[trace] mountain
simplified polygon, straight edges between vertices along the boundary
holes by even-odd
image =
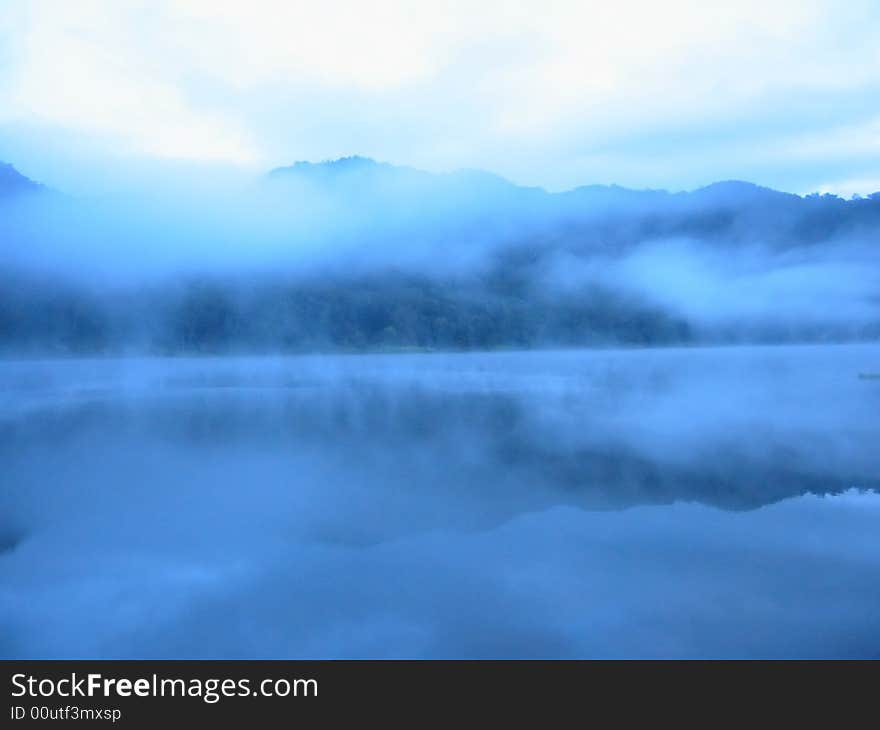
[[[746,181],[734,180],[716,182],[694,190],[690,195],[704,202],[714,201],[727,203],[732,202],[740,203],[746,201],[774,201],[798,199],[797,195],[782,192]]]
[[[425,220],[433,216],[440,238],[476,238],[489,227],[510,240],[551,239],[566,248],[600,247],[621,252],[646,239],[680,238],[710,240],[717,246],[739,246],[758,241],[780,251],[806,246],[841,237],[873,235],[880,225],[880,192],[862,199],[847,200],[830,194],[801,196],[738,180],[723,180],[691,191],[671,192],[660,189],[636,190],[617,185],[588,185],[553,194],[540,188],[520,186],[494,174],[476,170],[435,173],[383,163],[362,156],[317,163],[302,162],[270,172],[269,180],[283,180],[319,190],[343,207],[355,206],[372,221],[388,220],[389,211],[414,213]]]
[[[60,206],[23,206],[19,216],[0,215],[0,237],[6,258],[0,264],[0,352],[261,352],[405,348],[464,349],[803,341],[880,340],[880,299],[878,295],[880,195],[850,201],[831,195],[797,196],[741,181],[722,181],[693,191],[635,190],[615,185],[589,185],[558,193],[522,186],[478,169],[433,173],[356,156],[323,162],[302,162],[273,170],[253,188],[240,200],[188,216],[184,224],[93,206],[85,217],[75,200]],[[3,165],[0,188],[6,195],[44,189]],[[114,252],[122,275],[113,287],[95,287],[89,272],[107,267]],[[177,270],[176,248],[189,251],[184,274]],[[149,262],[148,286],[138,282],[138,262]],[[168,255],[167,277],[159,259]]]
[[[0,162],[0,198],[10,197],[25,194],[46,191],[45,187],[29,179],[17,171],[11,164]]]
[[[404,194],[411,196],[439,195],[455,199],[480,197],[480,203],[508,203],[516,207],[533,207],[542,214],[553,212],[566,214],[579,213],[588,217],[620,213],[680,214],[688,214],[698,209],[702,212],[776,208],[803,214],[811,210],[827,212],[830,206],[841,206],[852,214],[857,208],[863,211],[880,206],[880,192],[863,199],[845,200],[833,195],[798,195],[739,180],[720,181],[690,191],[672,192],[661,189],[632,189],[618,185],[591,184],[552,194],[541,188],[521,186],[495,174],[481,170],[467,169],[443,173],[434,173],[407,166],[399,166],[358,155],[320,162],[297,161],[292,165],[271,170],[266,177],[270,182],[305,185],[335,194],[381,197]]]
[[[356,176],[365,178],[379,174],[397,174],[402,171],[417,172],[411,168],[406,168],[378,162],[370,158],[359,156],[352,156],[314,163],[309,161],[298,161],[289,166],[275,168],[268,173],[269,178],[276,181],[299,179],[317,182],[336,182],[342,179]]]
[[[433,173],[406,166],[399,166],[358,156],[315,163],[303,161],[269,171],[264,188],[282,205],[295,199],[301,209],[320,210],[338,220],[355,221],[355,229],[367,225],[375,230],[382,229],[386,235],[400,235],[416,221],[430,224],[433,230],[448,236],[452,227],[457,231],[456,238],[480,238],[480,230],[504,220],[504,226],[524,228],[532,218],[545,213],[549,195],[542,189],[519,186],[497,175],[480,170],[468,169],[442,173]]]
[[[446,195],[457,192],[492,196],[518,194],[531,194],[541,189],[518,186],[502,177],[486,171],[474,169],[465,169],[444,173],[433,173],[407,166],[400,166],[360,156],[352,156],[319,162],[297,161],[293,165],[273,169],[266,175],[269,182],[287,184],[303,184],[323,189],[348,193],[395,194],[423,194]]]

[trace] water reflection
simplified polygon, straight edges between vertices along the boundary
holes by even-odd
[[[4,467],[0,525],[0,617],[5,625],[0,651],[7,656],[749,656],[878,655],[879,498],[869,491],[880,478],[880,387],[857,375],[880,361],[880,347],[787,348],[274,358],[4,362],[0,368],[0,453]]]

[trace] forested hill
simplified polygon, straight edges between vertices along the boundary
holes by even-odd
[[[880,338],[880,194],[849,200],[830,195],[797,196],[733,180],[682,193],[591,185],[556,194],[517,185],[489,173],[470,171],[436,174],[355,157],[323,163],[299,163],[272,171],[238,198],[206,203],[196,194],[164,210],[139,201],[94,203],[49,194],[7,165],[0,168],[0,350],[7,353],[252,352],[388,348],[463,349],[717,342],[849,341]]]
[[[595,227],[585,233],[620,239],[672,234],[699,234],[730,240],[747,239],[794,247],[852,232],[875,232],[880,224],[880,192],[848,200],[832,194],[795,195],[737,180],[717,182],[693,191],[635,190],[615,185],[588,185],[553,194],[540,188],[519,186],[493,174],[471,169],[439,174],[377,162],[369,158],[351,157],[320,163],[301,162],[271,171],[266,178],[273,185],[289,185],[294,189],[316,189],[354,204],[365,201],[379,208],[411,205],[421,210],[443,209],[460,215],[477,212],[483,217],[510,218],[556,234],[560,227],[585,222]]]

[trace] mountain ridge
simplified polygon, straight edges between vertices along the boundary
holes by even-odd
[[[800,194],[780,190],[749,181],[737,179],[720,180],[688,190],[674,191],[663,188],[634,188],[612,183],[590,183],[559,191],[551,192],[540,186],[521,185],[493,172],[477,168],[463,168],[445,172],[433,172],[410,166],[394,164],[359,155],[317,161],[299,160],[290,165],[273,168],[264,175],[269,179],[281,180],[289,176],[317,175],[327,179],[354,174],[404,173],[439,179],[454,179],[477,178],[520,190],[540,191],[549,196],[564,196],[595,195],[610,199],[626,197],[653,198],[671,198],[693,196],[721,199],[737,196],[755,199],[761,196],[802,200],[815,197],[834,198],[845,202],[880,198],[880,190],[862,197],[856,195],[849,199],[830,193],[818,193]]]
[[[439,183],[448,186],[457,184],[515,192],[537,193],[552,199],[591,199],[606,204],[639,203],[679,200],[693,198],[715,203],[732,203],[755,202],[761,199],[783,201],[823,199],[840,201],[844,203],[880,200],[880,191],[861,196],[844,197],[831,193],[815,193],[801,194],[783,191],[749,181],[734,179],[720,180],[688,190],[674,191],[663,188],[634,188],[612,183],[589,183],[558,191],[549,191],[540,186],[522,185],[493,172],[477,168],[461,168],[444,172],[433,172],[410,166],[395,164],[360,155],[352,155],[318,161],[298,160],[289,165],[275,167],[264,173],[261,178],[268,181],[300,180],[324,184],[346,180],[356,180],[361,183],[376,182],[383,175],[401,182]],[[35,181],[22,173],[11,163],[0,161],[0,198],[23,193],[50,192],[51,188]]]
[[[11,164],[0,161],[0,198],[30,193],[43,192],[48,191],[48,188],[34,181],[22,174]]]

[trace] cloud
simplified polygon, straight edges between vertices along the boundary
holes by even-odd
[[[591,181],[688,187],[734,174],[797,189],[814,189],[831,179],[828,166],[865,154],[876,161],[873,127],[851,136],[847,128],[872,123],[866,104],[880,85],[880,67],[871,51],[880,41],[880,18],[873,3],[780,0],[719,6],[693,0],[597,2],[410,2],[390,0],[374,3],[181,0],[71,3],[37,0],[13,5],[2,26],[0,141],[15,125],[35,128],[36,139],[70,131],[91,140],[106,156],[156,156],[266,165],[358,153],[434,169],[481,165],[524,182],[558,188]],[[706,142],[706,133],[721,126],[743,130],[736,145],[723,135]],[[691,143],[703,137],[706,158],[692,154]],[[39,158],[38,149],[21,149],[19,156]]]
[[[127,155],[184,159],[247,162],[258,157],[256,148],[228,110],[215,110],[195,104],[175,75],[174,65],[162,61],[160,46],[146,44],[139,34],[135,12],[114,12],[98,2],[79,5],[34,4],[25,16],[23,33],[16,43],[16,68],[5,83],[5,120],[48,126],[103,139],[106,149]]]

